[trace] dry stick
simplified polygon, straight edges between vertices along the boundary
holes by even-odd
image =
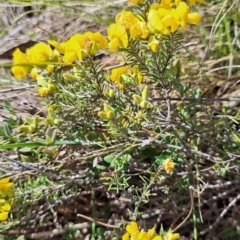
[[[21,19],[34,27],[36,27],[49,34],[50,35],[51,35],[57,38],[58,39],[60,39],[64,41],[65,39],[55,34],[48,31],[47,30],[40,27],[36,24],[34,24],[29,21],[25,19]]]
[[[206,230],[200,232],[200,235],[205,235],[207,233],[217,225],[223,217],[227,214],[231,207],[232,207],[236,204],[239,199],[240,201],[240,194],[235,198],[234,198],[222,212],[220,215],[213,224],[209,226]]]
[[[185,219],[175,228],[174,227],[173,232],[176,232],[188,219],[191,215],[193,208],[194,201],[193,198],[193,188],[191,185],[189,188],[190,194],[190,198],[191,204],[189,212]]]
[[[230,101],[240,101],[240,98],[239,97],[223,98],[181,98],[173,97],[171,98],[170,96],[169,100],[174,101],[197,101],[195,102],[200,101],[198,102],[205,101],[219,102]],[[163,98],[155,98],[148,100],[151,102],[162,101],[166,101],[166,98],[162,97]]]
[[[32,170],[40,173],[44,175],[49,177],[53,177],[59,180],[64,179],[65,179],[69,180],[70,179],[62,176],[58,176],[54,174],[50,173],[48,173],[39,169],[35,167],[33,167],[27,164],[17,160],[12,159],[9,157],[1,153],[0,152],[0,156],[1,156],[6,159],[9,160],[9,161],[21,166],[26,169]]]
[[[89,228],[89,224],[87,222],[83,222],[83,223],[74,224],[74,225],[70,227],[66,227],[62,229],[54,229],[50,231],[41,232],[37,233],[33,233],[28,236],[29,238],[34,239],[39,239],[44,237],[48,237],[48,239],[52,238],[54,236],[59,235],[68,231],[83,229]]]
[[[39,85],[37,84],[32,84],[34,85],[30,85],[22,87],[12,88],[8,89],[0,90],[0,93],[8,92],[13,91],[22,90],[28,88],[33,88]]]
[[[118,229],[120,228],[119,226],[107,224],[100,221],[96,220],[92,218],[81,214],[77,214],[78,217],[85,219],[98,224],[105,227],[114,229]]]

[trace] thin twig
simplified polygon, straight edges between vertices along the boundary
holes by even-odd
[[[176,232],[188,219],[191,215],[193,208],[194,203],[193,198],[193,187],[191,186],[189,187],[190,195],[190,202],[191,200],[190,205],[190,209],[188,214],[184,220],[175,228],[174,227],[173,232]]]
[[[121,228],[119,226],[107,224],[100,221],[96,220],[92,218],[81,214],[77,214],[78,217],[88,220],[92,222],[94,222],[102,226],[113,229],[117,229]]]

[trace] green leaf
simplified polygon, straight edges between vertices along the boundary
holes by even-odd
[[[107,168],[107,167],[102,165],[98,165],[97,164],[96,169],[101,170],[106,170]]]
[[[3,126],[4,134],[9,137],[11,137],[12,133],[12,130],[7,122],[4,122]]]
[[[109,155],[105,157],[104,156],[104,161],[108,163],[110,163],[114,160],[115,156],[113,155]]]
[[[8,111],[10,114],[15,115],[15,111],[12,107],[9,101],[4,100],[3,102],[4,106],[4,109]]]

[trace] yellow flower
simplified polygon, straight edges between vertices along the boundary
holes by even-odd
[[[116,15],[115,20],[116,24],[125,28],[125,30],[129,30],[132,25],[134,25],[139,21],[137,17],[130,11],[124,11],[120,12],[120,13]]]
[[[36,64],[41,64],[50,61],[53,55],[53,51],[50,46],[50,45],[41,42],[36,44],[32,47],[28,49],[27,49],[26,53],[29,58],[31,63]]]
[[[151,240],[151,239],[148,233],[144,231],[143,231],[139,232],[139,233],[137,237],[137,240]]]
[[[136,238],[139,232],[139,229],[137,224],[136,222],[132,222],[126,226],[126,231],[134,238],[135,236]]]
[[[121,83],[122,81],[121,76],[124,74],[128,74],[129,72],[129,68],[126,66],[122,66],[124,67],[119,67],[112,70],[110,75],[110,79],[114,82],[117,83]]]
[[[32,78],[36,80],[39,75],[38,70],[37,68],[33,68],[31,71],[31,73],[30,73]]]
[[[136,222],[132,222],[126,226],[126,230],[127,232],[122,236],[122,240],[163,240],[161,236],[157,235],[156,236],[155,228],[149,229],[148,232],[141,230],[140,232],[138,226]]]
[[[177,6],[176,11],[175,9],[175,14],[174,14],[176,19],[178,22],[182,27],[182,28],[186,29],[188,15],[190,11],[189,7],[186,3],[181,1]]]
[[[30,72],[31,68],[29,61],[28,56],[22,52],[21,51],[18,47],[13,53],[13,68],[12,66],[11,70],[15,78],[19,79],[19,80],[26,76],[29,72]],[[28,63],[29,65],[29,66],[27,65]],[[22,64],[24,65],[21,65]]]
[[[108,38],[110,42],[109,42],[108,46],[110,50],[115,50],[119,48],[120,47],[128,47],[128,36],[126,31],[125,28],[120,25],[115,24],[111,24],[108,28],[107,30]]]
[[[170,32],[173,33],[178,30],[179,26],[179,22],[178,24],[180,18],[179,17],[175,9],[172,9],[171,12],[162,19],[162,23],[164,24],[165,28],[165,33],[168,29],[168,31],[167,33],[169,34]]]
[[[72,64],[79,56],[82,60],[82,55],[81,51],[82,49],[79,43],[80,42],[76,40],[76,37],[78,36],[74,35],[67,41],[63,44],[64,49],[64,53],[63,60],[65,63]]]
[[[4,221],[8,219],[8,212],[0,212],[0,221]]]
[[[0,212],[9,212],[11,209],[11,205],[7,202],[5,200],[1,199],[0,202]]]
[[[151,239],[156,235],[155,227],[153,227],[153,228],[148,230],[148,234]]]
[[[48,88],[44,87],[40,87],[38,90],[40,96],[42,97],[46,97],[48,94]]]
[[[147,25],[153,35],[156,31],[161,33],[165,35],[176,32],[180,26],[184,29],[186,29],[187,25],[187,23],[193,24],[197,24],[199,22],[200,18],[200,14],[198,13],[190,13],[190,9],[188,5],[184,2],[180,0],[175,0],[174,4],[173,2],[169,0],[164,0],[166,1],[161,1],[161,4],[154,4],[152,8],[151,6],[149,13],[148,14],[148,21]]]
[[[53,73],[54,69],[54,65],[47,65],[46,69],[49,73]]]
[[[189,4],[190,4],[194,6],[197,4],[195,3],[204,3],[204,0],[188,0]]]
[[[157,10],[155,9],[151,9],[148,14],[148,26],[151,30],[152,29],[156,30],[162,33],[165,28],[165,26],[162,21],[162,18],[166,16],[166,15],[171,11],[163,8],[161,8]]]
[[[133,38],[141,39],[145,39],[147,38],[149,34],[149,30],[147,26],[146,22],[138,21],[138,22],[131,26],[130,29],[130,36]]]
[[[179,233],[174,233],[168,232],[166,236],[164,236],[164,240],[177,240],[179,237],[180,236]]]
[[[191,13],[189,13],[187,18],[187,22],[191,24],[196,24],[200,21],[201,17],[201,15],[199,13],[195,12]]]
[[[9,183],[10,177],[7,177],[0,180],[0,196],[4,198],[8,196],[12,196],[13,194],[13,184],[14,183],[10,182]]]
[[[107,47],[108,42],[107,41],[100,32],[94,32],[96,33],[89,32],[85,32],[83,36],[85,37],[84,42],[82,46],[82,48],[92,55],[94,55],[99,51],[97,50],[102,49],[106,47]]]
[[[96,33],[91,32],[87,32],[83,34],[75,34],[67,41],[63,44],[62,43],[62,47],[64,50],[64,59],[63,57],[64,62],[71,64],[71,63],[77,59],[81,62],[88,54],[95,55],[99,50],[104,48],[107,47],[108,42],[107,41],[100,32],[94,32]]]
[[[154,52],[157,52],[159,45],[159,39],[158,41],[155,37],[151,36],[149,39],[148,45],[150,49]]]
[[[168,174],[170,174],[175,167],[175,165],[172,159],[170,158],[166,159],[163,163],[162,166],[165,170],[167,173]]]
[[[160,236],[156,236],[151,240],[162,240],[162,237]]]
[[[48,43],[56,49],[59,53],[63,54],[65,50],[64,49],[64,44],[59,44],[57,41],[53,40],[48,40]]]
[[[129,233],[125,233],[122,237],[122,240],[130,240],[129,235],[130,237]]]
[[[145,1],[143,0],[129,0],[128,2],[128,6],[134,5],[141,4]]]

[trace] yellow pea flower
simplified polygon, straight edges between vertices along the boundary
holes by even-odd
[[[48,43],[56,49],[59,53],[63,54],[65,50],[64,49],[64,44],[61,44],[54,40],[48,40]]]
[[[148,234],[151,240],[156,234],[155,227],[152,228],[148,230]]]
[[[143,0],[129,0],[128,2],[128,6],[134,5],[141,4],[145,1]]]
[[[175,167],[175,165],[172,159],[170,158],[166,159],[163,163],[162,166],[165,170],[167,174],[170,174]]]
[[[125,66],[121,67],[119,67],[112,70],[110,76],[109,76],[111,80],[115,83],[121,83],[121,75],[126,74],[130,73],[129,72],[129,67]]]
[[[171,33],[173,33],[178,30],[179,26],[179,24],[177,20],[175,19],[179,19],[179,18],[175,9],[174,9],[170,12],[171,13],[167,15],[162,19],[162,23],[163,23],[165,27],[165,31],[167,29],[169,29]]]
[[[126,230],[133,238],[137,236],[139,232],[139,230],[138,226],[136,222],[132,222],[126,226]]]
[[[92,40],[98,44],[100,49],[103,49],[107,47],[108,43],[107,39],[104,37],[103,36],[100,32],[95,32],[93,35]]]
[[[174,233],[168,232],[166,236],[165,235],[163,240],[177,240],[179,237],[180,236],[179,233]]]
[[[204,3],[204,0],[188,0],[189,4],[190,4],[194,6],[197,4],[195,3]]]
[[[0,199],[0,212],[9,212],[11,209],[11,205],[9,203],[2,199],[1,201]]]
[[[125,30],[129,30],[132,25],[134,25],[139,21],[137,17],[130,11],[123,11],[119,13],[118,13],[115,18],[115,20],[116,24],[121,26],[125,28]]]
[[[33,68],[30,73],[31,77],[36,80],[39,75],[38,70],[37,68]]]
[[[79,43],[74,37],[76,35],[74,35],[67,41],[64,44],[65,51],[64,52],[63,61],[66,63],[71,64],[78,58],[78,54],[77,53],[81,51],[81,47]]]
[[[129,233],[125,233],[122,237],[122,240],[130,240],[130,236]]]
[[[156,236],[151,240],[163,240],[161,236]]]
[[[148,14],[148,26],[150,29],[154,29],[151,31],[158,30],[156,31],[162,32],[165,28],[165,26],[162,21],[163,16],[166,16],[169,12],[170,11],[163,8],[162,8],[157,10],[155,9],[151,9]]]
[[[154,37],[152,35],[149,39],[148,46],[153,52],[157,52],[159,45],[159,40],[158,40]]]
[[[10,181],[10,177],[7,177],[0,180],[0,196],[4,198],[7,196],[12,196],[13,188],[12,189],[13,185],[13,183],[12,182],[8,182]]]
[[[138,21],[138,22],[131,26],[130,29],[130,36],[133,38],[141,39],[145,39],[147,38],[149,34],[149,30],[147,26],[147,23],[146,22]]]
[[[44,87],[42,87],[38,89],[39,95],[42,97],[46,97],[48,94],[48,88]]]
[[[32,66],[30,66],[30,64],[28,56],[24,53],[18,48],[13,52],[13,68],[12,66],[11,70],[15,78],[19,79],[19,80],[26,76],[31,70]],[[28,63],[29,65],[29,66],[27,65]],[[22,64],[24,65],[21,65]]]
[[[6,212],[0,212],[0,221],[4,221],[8,219],[8,214],[10,213]]]
[[[196,24],[200,21],[201,17],[201,15],[199,13],[195,12],[191,13],[189,13],[187,18],[187,22],[191,24]]]
[[[110,42],[109,42],[108,46],[110,50],[116,50],[120,47],[128,47],[128,36],[126,31],[125,28],[120,25],[115,24],[111,24],[108,28],[107,30],[108,38]]]
[[[34,46],[28,49],[27,49],[26,53],[29,58],[31,63],[36,64],[40,64],[45,62],[49,62],[53,55],[53,51],[49,45],[45,43],[40,42],[40,43],[35,44]]]
[[[49,65],[51,64],[47,65],[46,69],[49,73],[53,73],[54,69],[54,65]]]
[[[68,51],[70,52],[65,52],[63,59],[64,62],[68,64],[72,64],[77,58],[77,55],[75,51]]]

